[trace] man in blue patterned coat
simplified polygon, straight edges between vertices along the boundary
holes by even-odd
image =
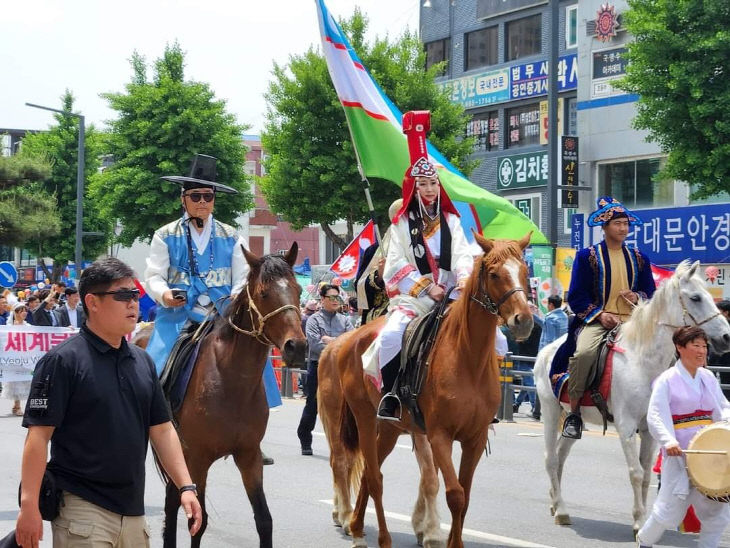
[[[628,318],[639,298],[650,298],[656,290],[648,257],[634,247],[629,247],[624,243],[631,227],[641,223],[640,219],[621,204],[618,200],[606,196],[598,199],[598,210],[591,214],[588,220],[588,226],[602,226],[604,233],[604,241],[577,252],[573,267],[568,302],[576,317],[571,326],[567,344],[575,343],[575,351],[569,361],[568,395],[570,399],[571,411],[564,423],[563,436],[579,440],[582,432],[582,420],[580,414],[580,401],[587,387],[588,376],[597,358],[597,352],[601,341],[606,333]]]

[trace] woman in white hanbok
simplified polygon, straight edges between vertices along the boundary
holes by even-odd
[[[659,541],[665,529],[674,528],[682,521],[689,505],[693,506],[702,525],[698,544],[699,548],[713,548],[717,546],[724,530],[730,521],[730,509],[727,503],[717,502],[706,497],[690,483],[683,451],[697,432],[713,422],[730,419],[730,404],[724,395],[714,374],[705,367],[707,356],[707,336],[701,328],[694,326],[676,329],[673,339],[679,358],[675,364],[656,379],[652,389],[647,418],[650,432],[662,448],[662,483],[650,516],[638,533],[637,539],[640,547],[649,547]]]
[[[24,412],[21,408],[21,400],[27,398],[30,391],[31,381],[16,381],[12,382],[3,382],[2,394],[5,398],[14,400],[14,404],[12,409],[12,413],[17,416],[23,416]],[[18,302],[13,306],[12,313],[12,317],[7,325],[30,325],[26,320],[28,312],[27,306],[22,302]]]

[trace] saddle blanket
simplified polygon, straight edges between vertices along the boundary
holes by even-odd
[[[605,366],[597,389],[605,401],[608,401],[610,394],[610,390],[612,378],[613,360],[614,355],[616,351],[623,352],[615,346],[609,352],[606,358]],[[569,376],[568,371],[552,376],[551,381],[554,394],[558,398],[560,402],[568,404],[569,400],[567,388]],[[590,390],[586,390],[580,402],[580,406],[595,406],[590,394]]]

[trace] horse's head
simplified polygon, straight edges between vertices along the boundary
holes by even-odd
[[[707,289],[705,281],[697,273],[701,262],[697,261],[690,265],[687,260],[679,264],[672,277],[667,283],[673,284],[678,290],[678,298],[682,316],[679,324],[696,325],[702,328],[706,333],[715,351],[721,354],[730,350],[730,325],[721,313],[715,304],[712,296]]]
[[[527,268],[522,257],[522,252],[529,243],[532,231],[519,241],[486,239],[478,233],[474,233],[475,240],[485,253],[476,260],[473,272],[464,292],[489,312],[501,316],[515,338],[520,339],[528,337],[533,329],[533,321],[526,296],[527,284]]]
[[[246,288],[237,298],[232,307],[237,320],[242,320],[250,330],[235,326],[236,330],[252,336],[264,344],[273,344],[280,350],[285,363],[289,366],[300,367],[304,365],[307,342],[301,328],[301,318],[299,304],[301,289],[295,278],[292,268],[297,257],[298,247],[295,241],[285,255],[268,255],[260,257],[242,247],[243,253],[250,267]],[[237,310],[247,310],[248,314],[238,314]]]

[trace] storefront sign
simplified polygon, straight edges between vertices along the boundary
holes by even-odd
[[[712,297],[719,300],[724,299],[730,299],[730,265],[726,264],[722,264],[710,265],[702,264],[702,271],[701,275],[704,275],[705,280]],[[714,275],[708,276],[709,271],[712,271]]]
[[[635,211],[644,223],[636,228],[628,235],[627,241],[635,244],[649,255],[653,263],[662,265],[677,264],[684,259],[699,260],[703,263],[726,263],[730,254],[730,209],[727,204],[718,204],[677,208],[655,209]]]
[[[626,57],[627,48],[621,47],[607,50],[593,52],[593,63],[591,89],[591,95],[593,98],[598,97],[604,97],[624,93],[624,91],[614,88],[611,83],[624,75],[626,71],[627,62]]]
[[[507,13],[546,3],[548,0],[478,0],[477,7],[477,19],[484,19],[493,17]]]
[[[510,99],[522,99],[537,96],[546,95],[548,91],[548,61],[544,60],[512,66],[509,70],[510,74]],[[577,53],[559,57],[558,68],[558,88],[559,92],[576,89],[578,81],[578,70]]]
[[[556,257],[555,266],[556,272],[555,276],[563,288],[567,290],[570,285],[573,264],[577,250],[573,248],[557,247],[556,250]]]
[[[449,98],[452,102],[461,104],[466,108],[475,108],[509,100],[509,70],[505,68],[472,76],[468,76],[438,84],[449,93]]]
[[[567,186],[577,186],[578,178],[578,154],[579,142],[578,137],[572,136],[563,136],[561,139],[561,169],[562,185]],[[579,206],[577,190],[562,188],[561,208],[578,208]]]
[[[548,145],[549,125],[549,110],[548,101],[540,101],[540,125],[541,129],[540,134],[540,145]],[[561,138],[563,134],[563,127],[564,125],[562,121],[563,105],[563,99],[559,97],[557,110],[558,114],[558,122],[557,126],[558,132],[558,138]]]
[[[498,163],[498,171],[497,175],[499,186],[502,190],[546,185],[548,181],[548,155],[547,151],[537,151],[535,152],[509,156],[501,158]]]
[[[584,247],[584,213],[574,213],[571,222],[571,248],[578,250]]]

